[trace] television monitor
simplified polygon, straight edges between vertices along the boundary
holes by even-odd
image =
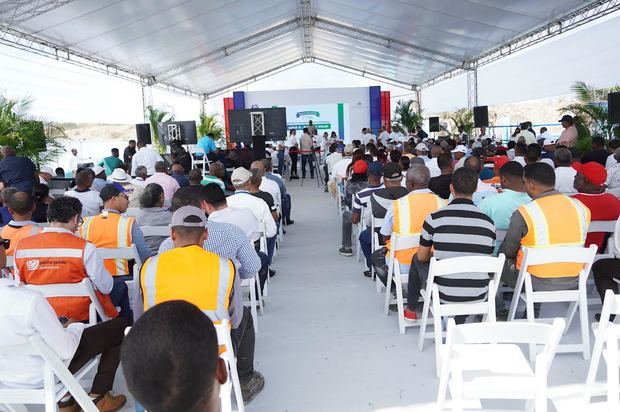
[[[274,141],[286,139],[287,134],[286,115],[286,108],[253,108],[251,109],[236,109],[228,111],[228,122],[230,134],[230,141],[236,143],[252,143],[252,136],[264,136],[265,139]],[[251,113],[256,113],[259,112],[263,114],[264,130],[264,134],[255,134],[252,129]]]

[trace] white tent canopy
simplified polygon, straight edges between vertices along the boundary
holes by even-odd
[[[159,0],[55,0],[1,0],[0,5],[0,43],[67,61],[147,85],[152,85],[188,95],[210,97],[238,85],[303,62],[316,62],[415,89],[467,71],[619,9],[620,1],[554,0],[439,0],[393,0],[371,1],[347,0]]]

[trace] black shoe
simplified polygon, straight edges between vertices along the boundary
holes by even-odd
[[[367,270],[363,272],[364,276],[367,277],[371,277],[371,273],[370,270]]]
[[[596,314],[595,315],[595,320],[600,323],[601,313],[598,313]],[[609,321],[612,322],[615,320],[615,316],[614,314],[610,314]]]
[[[339,249],[338,253],[343,256],[347,256],[348,257],[353,256],[353,252],[351,248],[349,246],[348,248],[343,246]]]
[[[244,404],[248,404],[257,394],[261,392],[264,387],[265,381],[263,376],[259,371],[254,371],[249,377],[244,379],[240,379],[241,388]]]
[[[275,276],[276,274],[276,270],[270,269],[269,270],[269,277],[271,278]]]
[[[290,220],[286,222],[287,227],[289,225],[293,225],[294,223],[294,221],[292,220]]]

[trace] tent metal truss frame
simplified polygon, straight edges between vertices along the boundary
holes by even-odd
[[[203,100],[226,92],[238,86],[264,78],[305,62],[312,62],[346,72],[370,78],[415,91],[419,101],[420,90],[467,72],[468,107],[477,106],[477,69],[481,67],[548,39],[567,32],[594,20],[620,10],[620,0],[597,0],[573,12],[518,37],[471,60],[461,61],[458,57],[393,39],[379,34],[314,16],[311,0],[299,0],[298,16],[285,22],[234,42],[207,54],[169,67],[156,73],[141,73],[131,68],[109,62],[17,30],[12,26],[67,4],[73,0],[8,0],[0,8],[0,43],[5,45],[76,65],[143,85],[143,103],[152,102],[151,87],[178,94]],[[321,31],[392,50],[398,53],[444,65],[448,68],[444,73],[419,85],[407,83],[397,78],[378,74],[363,68],[350,66],[314,56],[313,30]],[[245,78],[227,84],[218,89],[202,93],[175,85],[174,78],[210,62],[215,61],[286,35],[297,30],[301,30],[302,52],[298,58]]]

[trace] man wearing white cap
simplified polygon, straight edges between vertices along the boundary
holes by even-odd
[[[129,199],[129,208],[135,208],[140,207],[139,199],[144,191],[144,187],[137,185],[133,183],[133,179],[128,175],[124,169],[120,168],[116,168],[109,177],[108,181],[120,184],[124,189]]]
[[[549,136],[544,139],[542,146],[543,151],[542,151],[541,155],[541,159],[550,159],[552,164],[553,163],[554,155],[556,147],[556,139],[553,137]],[[555,167],[553,164],[550,166]]]
[[[227,198],[227,204],[231,207],[241,209],[249,209],[260,222],[264,222],[267,238],[273,237],[277,234],[277,230],[275,222],[271,212],[267,204],[264,200],[254,196],[248,191],[250,184],[251,172],[241,166],[233,171],[231,178],[232,183],[235,188],[235,193],[231,196]]]
[[[94,173],[95,177],[92,183],[91,189],[98,191],[102,191],[100,190],[107,184],[105,171],[104,167],[100,166],[95,166],[91,169]]]
[[[454,150],[450,151],[453,155],[455,160],[454,169],[455,170],[461,167],[463,167],[465,160],[465,156],[467,153],[467,148],[463,145],[457,145]]]
[[[49,183],[55,175],[54,171],[51,167],[47,166],[43,166],[40,168],[39,175],[39,183],[43,184],[48,185]]]
[[[429,161],[428,154],[428,148],[425,143],[420,142],[422,143],[418,143],[415,149],[417,153],[417,156],[422,158],[425,162],[425,163]]]

